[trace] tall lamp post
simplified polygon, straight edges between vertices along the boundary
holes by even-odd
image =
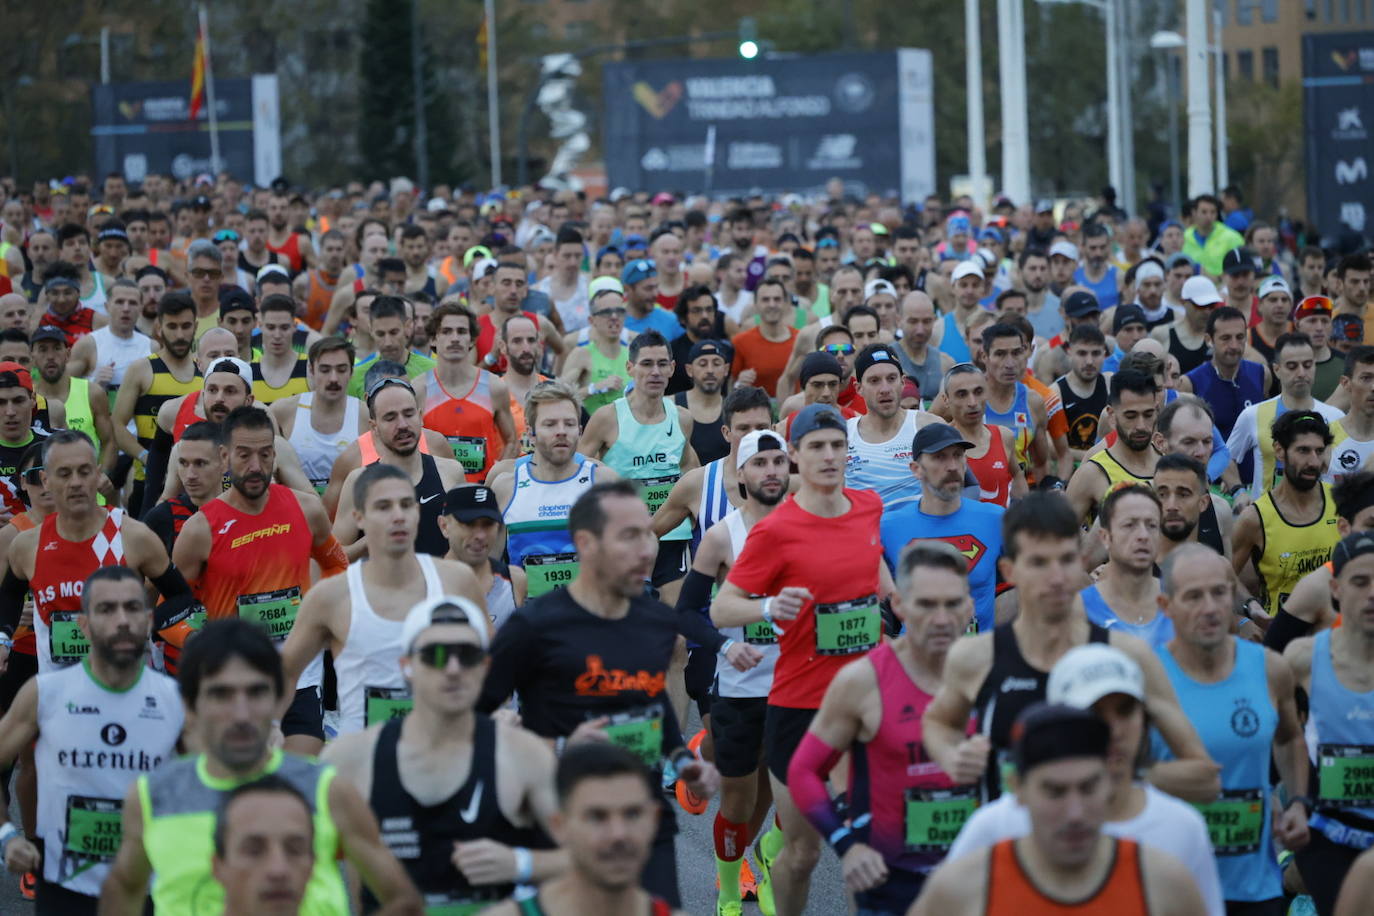
[[[1186,46],[1184,38],[1175,31],[1158,31],[1151,36],[1150,47],[1154,50],[1163,52],[1166,75],[1168,122],[1168,138],[1170,165],[1170,201],[1176,212],[1180,212],[1181,198],[1181,183],[1178,136],[1178,80],[1176,55],[1171,53]]]

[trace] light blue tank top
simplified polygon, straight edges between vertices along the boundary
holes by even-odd
[[[1088,279],[1085,270],[1081,266],[1076,269],[1073,276],[1073,283],[1090,289],[1094,294],[1103,310],[1116,306],[1120,304],[1120,293],[1118,288],[1119,270],[1115,265],[1109,265],[1101,281],[1094,283]]]
[[[1224,898],[1229,901],[1259,901],[1281,896],[1281,873],[1272,844],[1270,803],[1271,785],[1269,777],[1272,742],[1279,716],[1271,701],[1265,666],[1265,649],[1260,645],[1233,638],[1236,650],[1235,662],[1230,676],[1218,683],[1199,683],[1185,673],[1165,646],[1155,648],[1183,709],[1196,728],[1210,756],[1221,766],[1222,797],[1216,802],[1197,806],[1207,821],[1216,856]],[[1157,733],[1151,734],[1156,760],[1173,759],[1173,754]]]
[[[1028,404],[1028,388],[1024,383],[1016,382],[1016,394],[1008,411],[999,412],[994,409],[990,401],[985,405],[985,424],[1004,426],[1019,434],[1025,429],[1029,439],[1033,439],[1035,434],[1035,425]]]
[[[1126,633],[1141,639],[1156,649],[1174,637],[1173,622],[1161,611],[1147,624],[1132,624],[1119,617],[1108,604],[1094,583],[1080,591],[1086,614],[1090,621],[1104,628]]]
[[[679,422],[678,407],[670,396],[662,398],[666,418],[653,425],[644,425],[634,417],[628,396],[614,401],[618,428],[617,438],[607,451],[603,461],[623,478],[640,482],[651,515],[665,502],[672,487],[682,475],[681,462],[687,442]],[[691,521],[686,519],[660,540],[672,541],[689,540],[692,534]]]
[[[939,347],[941,351],[948,354],[956,363],[969,362],[972,358],[966,342],[952,312],[947,312],[943,317],[944,330]]]
[[[1368,774],[1374,767],[1374,692],[1358,693],[1349,690],[1340,683],[1334,671],[1331,658],[1331,637],[1333,631],[1328,629],[1317,634],[1314,641],[1310,675],[1309,715],[1305,735],[1319,789],[1314,795],[1317,808],[1325,814],[1353,813],[1367,819],[1374,819],[1374,781]],[[1351,774],[1353,778],[1341,779],[1341,772]],[[1357,768],[1364,773],[1352,773]]]

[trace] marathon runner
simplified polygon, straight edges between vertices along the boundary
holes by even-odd
[[[897,588],[892,608],[904,628],[902,634],[842,669],[830,684],[821,707],[789,764],[788,785],[802,814],[839,855],[847,889],[855,895],[855,907],[863,914],[905,914],[920,892],[926,876],[943,857],[959,826],[978,802],[973,791],[959,788],[923,753],[920,717],[939,685],[948,648],[964,632],[973,613],[966,558],[954,545],[915,541],[903,548],[895,564]],[[847,811],[843,816],[830,796],[825,780],[847,750],[852,755]]]
[[[334,519],[334,534],[348,549],[349,559],[355,559],[367,550],[353,512],[354,482],[363,469],[379,462],[395,466],[406,472],[414,486],[420,508],[420,520],[415,542],[417,550],[440,558],[448,552],[448,543],[438,525],[445,493],[465,479],[462,466],[452,458],[434,457],[421,448],[423,430],[415,390],[402,378],[379,376],[370,383],[366,398],[370,414],[371,438],[365,450],[359,440],[361,464],[350,472],[343,482],[338,506]],[[336,463],[344,462],[349,456],[346,452]]]
[[[320,235],[319,266],[296,274],[292,289],[294,297],[304,304],[303,321],[311,328],[319,330],[328,314],[330,303],[340,285],[346,261],[346,246],[343,234],[336,230],[328,230]]]
[[[141,312],[141,296],[138,286],[130,279],[121,276],[109,288],[108,309],[110,324],[82,338],[71,348],[67,371],[71,378],[89,379],[108,393],[107,408],[112,409],[119,389],[124,382],[127,370],[134,363],[149,356],[154,345],[150,337],[137,331],[136,325]]]
[[[883,504],[877,493],[845,487],[845,422],[833,406],[816,404],[802,409],[792,421],[790,452],[799,469],[801,488],[755,527],[756,536],[747,543],[712,603],[711,618],[717,627],[745,626],[765,621],[778,633],[780,650],[769,695],[763,734],[771,785],[785,843],[775,859],[759,863],[770,876],[778,914],[795,916],[804,910],[812,873],[820,854],[820,837],[802,815],[787,790],[787,767],[835,674],[849,661],[877,646],[884,626],[879,602],[892,591],[878,541],[878,527]],[[849,545],[843,553],[827,552],[822,543]],[[824,553],[834,560],[828,565],[815,562]],[[895,370],[897,360],[885,354]]]
[[[1123,483],[1113,486],[1103,500],[1098,520],[1101,539],[1106,548],[1108,559],[1096,572],[1096,581],[1082,589],[1079,594],[1087,617],[1092,624],[1136,636],[1155,649],[1174,637],[1173,624],[1159,607],[1160,585],[1154,571],[1160,547],[1163,509],[1160,497],[1148,484]]]
[[[41,916],[95,915],[101,885],[118,848],[122,801],[138,773],[147,773],[173,758],[182,732],[183,710],[174,680],[147,668],[145,655],[154,617],[139,574],[123,565],[97,568],[83,583],[77,624],[91,647],[82,664],[54,670],[32,679],[22,688],[0,724],[0,767],[8,768],[36,738],[33,761],[42,772],[38,795],[37,844],[20,835],[0,811],[0,849],[11,872],[40,872],[34,911]]]
[[[646,508],[634,483],[623,480],[597,484],[580,496],[569,512],[568,526],[581,564],[572,584],[526,603],[512,615],[493,642],[492,663],[477,710],[489,715],[515,693],[519,695],[523,725],[559,746],[585,739],[607,740],[626,748],[655,771],[665,760],[699,797],[711,797],[719,783],[716,769],[687,750],[666,691],[668,670],[678,636],[672,611],[645,595],[644,584],[654,562],[656,546]],[[675,823],[670,810],[661,818],[642,880],[651,891],[673,902],[679,897],[674,841]]]
[[[30,336],[33,369],[37,374],[33,377],[35,393],[50,402],[64,404],[65,428],[85,433],[93,442],[102,458],[102,467],[111,466],[117,452],[114,447],[110,414],[110,402],[105,389],[83,377],[72,376],[69,371],[71,350],[62,331],[55,327],[41,324]]]
[[[1160,608],[1171,619],[1174,637],[1156,649],[1185,712],[1196,726],[1209,754],[1221,767],[1222,793],[1216,800],[1199,806],[1208,826],[1228,910],[1282,916],[1288,910],[1274,844],[1294,852],[1308,843],[1309,785],[1310,767],[1294,692],[1293,673],[1278,654],[1228,633],[1234,604],[1234,590],[1225,559],[1203,545],[1188,545],[1172,553],[1162,566]],[[1270,773],[1271,755],[1285,787],[1286,806],[1275,808]],[[1155,759],[1170,759],[1168,748],[1154,747]]]
[[[1241,312],[1224,304],[1211,309],[1207,318],[1206,342],[1211,351],[1211,358],[1184,374],[1196,395],[1206,401],[1212,409],[1215,422],[1223,435],[1229,437],[1238,417],[1245,408],[1264,400],[1270,384],[1270,373],[1267,366],[1243,358],[1247,334],[1247,316]]]
[[[308,233],[291,227],[289,223],[288,200],[284,194],[273,194],[266,203],[266,213],[270,228],[265,244],[269,250],[286,259],[293,274],[299,273],[315,264],[316,256]]]
[[[324,496],[335,462],[367,429],[365,408],[362,401],[347,394],[347,387],[353,368],[355,352],[351,343],[340,337],[321,338],[311,345],[307,357],[307,373],[310,391],[275,401],[268,409],[282,437],[289,442],[299,458],[303,470],[317,493]]]
[[[1016,790],[1029,825],[1025,834],[951,860],[930,876],[912,916],[990,916],[1006,913],[1113,914],[1140,916],[1180,916],[1205,912],[1203,899],[1185,866],[1169,853],[1104,833],[1113,788],[1109,777],[1111,734],[1107,723],[1090,711],[1066,706],[1040,705],[1019,716],[1014,756]],[[970,892],[985,887],[986,893]]]
[[[691,444],[700,461],[707,464],[727,457],[729,450],[728,438],[724,432],[724,389],[729,381],[731,351],[728,345],[720,341],[707,339],[696,341],[686,353],[686,372],[690,387],[675,394],[673,399],[677,405],[688,409],[694,420]]]
[[[870,491],[879,496],[885,511],[915,501],[920,495],[921,483],[910,473],[911,443],[919,427],[938,418],[923,411],[903,409],[900,404],[903,381],[899,360],[891,344],[871,344],[861,350],[854,362],[854,372],[860,392],[868,408],[867,413],[846,420],[847,454],[844,481],[849,487]],[[795,430],[798,414],[793,421],[793,439],[795,443]]]
[[[894,350],[901,364],[903,375],[916,381],[923,398],[932,399],[941,391],[941,384],[945,374],[955,365],[955,360],[947,353],[941,351],[930,344],[936,317],[935,306],[929,295],[920,289],[906,293],[901,302],[900,315],[902,335]]]
[[[525,417],[524,405],[534,386],[552,380],[539,371],[544,359],[545,350],[536,324],[524,315],[517,315],[507,320],[498,337],[499,350],[507,360],[507,370],[503,378],[508,391],[514,433],[515,451],[517,455],[528,454],[532,449],[532,436]],[[487,476],[489,481],[495,472],[494,466]]]
[[[988,423],[986,412],[987,394],[986,375],[973,363],[965,362],[952,367],[944,377],[942,393],[951,424],[963,439],[973,445],[964,452],[968,470],[976,481],[979,501],[1006,508],[1013,497],[1022,499],[1027,491],[1025,472],[1016,456],[1016,434],[1009,428]]]
[[[1030,705],[1044,699],[1050,669],[1072,646],[1104,642],[1125,651],[1144,671],[1147,713],[1180,760],[1151,767],[1150,778],[1160,788],[1187,799],[1211,800],[1218,790],[1217,770],[1179,706],[1157,659],[1144,642],[1091,624],[1075,599],[1084,582],[1077,515],[1065,499],[1055,492],[1034,492],[1008,509],[1003,522],[1003,560],[998,563],[1005,578],[1017,588],[1019,612],[1014,621],[960,641],[951,650],[942,687],[923,717],[923,738],[928,754],[961,786],[982,779],[984,799],[996,798],[1002,791],[1000,771],[1012,746],[1012,726],[1018,715]],[[971,715],[977,716],[978,734],[968,738],[964,731]]]
[[[305,596],[282,650],[284,672],[288,678],[299,678],[324,650],[330,650],[338,682],[339,712],[338,735],[349,735],[387,718],[400,717],[409,707],[409,690],[396,661],[406,653],[399,634],[407,611],[418,603],[444,595],[459,595],[482,605],[482,592],[468,567],[452,560],[434,558],[415,550],[415,530],[419,521],[419,507],[413,486],[402,469],[380,462],[365,469],[354,484],[357,524],[375,548],[364,558],[350,564],[346,574],[319,581]]]
[[[658,331],[644,331],[630,344],[628,369],[634,386],[626,396],[598,409],[586,425],[578,445],[579,453],[602,460],[621,477],[638,482],[651,515],[663,505],[681,476],[700,464],[690,444],[694,424],[690,412],[663,394],[673,369],[668,342]],[[691,525],[685,520],[659,538],[660,549],[649,580],[665,601],[675,601],[690,563],[689,550]]]
[[[238,615],[264,628],[278,646],[283,645],[295,622],[301,601],[311,582],[311,559],[318,564],[323,578],[342,573],[348,565],[343,550],[330,531],[329,520],[317,496],[271,483],[276,455],[274,429],[266,412],[254,406],[235,407],[224,421],[222,452],[231,487],[186,522],[172,553],[191,581],[209,620]],[[323,665],[317,658],[297,680],[295,698],[281,722],[289,751],[317,754],[324,741],[320,693]],[[183,647],[198,621],[188,620],[168,641]]]
[[[1124,483],[1150,483],[1159,456],[1152,446],[1158,407],[1159,388],[1152,376],[1130,369],[1122,369],[1111,377],[1109,401],[1117,440],[1110,446],[1091,455],[1074,472],[1064,492],[1081,521],[1091,523],[1108,493],[1114,486]]]
[[[586,346],[573,346],[564,363],[559,379],[578,392],[588,416],[595,414],[600,407],[622,397],[629,379],[627,368],[631,363],[628,345],[623,342],[626,307],[623,293],[617,289],[603,287],[593,291],[590,306],[589,340]]]
[[[1335,440],[1329,473],[1334,482],[1362,467],[1369,467],[1374,458],[1374,346],[1355,346],[1346,354],[1340,388],[1349,404],[1348,412],[1331,425]]]
[[[224,891],[224,916],[292,916],[300,912],[315,865],[314,828],[310,801],[291,783],[273,774],[236,786],[227,793],[215,816],[212,874]]]
[[[261,331],[261,355],[253,364],[253,389],[255,401],[266,406],[278,400],[310,391],[308,377],[308,356],[294,348],[296,304],[289,296],[274,294],[263,298],[259,306],[259,327]]]
[[[1161,460],[1156,462],[1155,473],[1159,475],[1162,458],[1171,454],[1179,454],[1190,458],[1203,468],[1204,480],[1210,479],[1216,433],[1210,409],[1206,403],[1195,397],[1180,397],[1164,405],[1158,414],[1153,442],[1155,450],[1161,454]],[[1210,494],[1210,505],[1203,508],[1198,521],[1197,540],[1230,557],[1235,518],[1231,502],[1220,494],[1218,486]],[[1231,489],[1232,498],[1244,499],[1243,486],[1236,481]],[[1164,532],[1168,536],[1167,526]]]
[[[1105,338],[1099,328],[1086,324],[1074,327],[1069,336],[1067,348],[1069,372],[1056,380],[1055,385],[1060,395],[1069,426],[1068,444],[1076,468],[1099,438],[1099,421],[1108,404],[1108,384],[1102,370],[1106,351]]]
[[[566,853],[553,849],[546,835],[557,807],[554,784],[555,757],[545,743],[521,728],[498,722],[473,710],[490,664],[490,629],[481,607],[460,596],[446,595],[421,601],[409,610],[401,627],[399,666],[414,698],[412,710],[331,743],[322,759],[365,796],[383,829],[382,838],[424,896],[426,912],[458,912],[511,896],[514,885],[546,880],[567,868]],[[377,903],[369,894],[363,894],[366,909]]]
[[[1369,764],[1369,748],[1374,745],[1374,669],[1369,662],[1374,658],[1374,535],[1359,531],[1340,540],[1332,552],[1332,596],[1342,609],[1344,625],[1290,642],[1284,653],[1299,686],[1308,694],[1308,716],[1305,738],[1312,769],[1313,804],[1308,820],[1311,841],[1295,855],[1297,868],[1319,916],[1331,915],[1343,879],[1360,852],[1374,845],[1374,793],[1362,775]]]
[[[183,433],[177,448],[177,463],[176,478],[181,482],[181,491],[176,495],[160,502],[145,514],[143,521],[159,538],[170,556],[175,542],[187,520],[205,504],[223,493],[224,465],[221,449],[224,443],[220,424],[207,420],[191,424]]]
[[[1161,504],[1160,538],[1155,563],[1160,562],[1173,551],[1186,544],[1200,543],[1227,559],[1231,559],[1230,529],[1233,524],[1233,516],[1223,500],[1220,512],[1214,504],[1220,498],[1209,492],[1206,482],[1206,472],[1203,465],[1190,456],[1175,451],[1160,456],[1151,485]],[[1220,518],[1226,526],[1223,531],[1214,524]]]
[[[367,306],[367,321],[368,339],[376,349],[372,355],[358,359],[347,392],[350,396],[364,398],[367,373],[376,361],[385,360],[401,364],[405,367],[405,377],[415,383],[418,378],[436,367],[436,362],[427,355],[417,353],[409,348],[412,332],[413,315],[411,304],[399,295],[379,294],[372,298]],[[326,330],[330,333],[336,332],[326,324]],[[355,347],[360,345],[355,338]]]
[[[60,403],[48,405],[35,394],[29,369],[17,362],[7,360],[0,363],[0,518],[5,520],[24,511],[25,507],[17,492],[14,483],[20,460],[30,446],[47,438],[55,426],[60,429],[63,409]]]
[[[894,574],[901,568],[899,562],[908,545],[929,539],[947,542],[965,559],[964,577],[972,597],[972,614],[960,622],[961,634],[989,631],[994,625],[997,564],[1002,552],[1002,508],[964,497],[964,478],[969,466],[965,455],[972,446],[954,427],[943,423],[930,423],[920,429],[912,443],[912,471],[922,485],[918,502],[886,509],[881,523],[881,540],[887,565]]]
[[[476,580],[478,593],[485,596],[485,606],[493,630],[498,630],[518,606],[526,601],[527,579],[523,568],[512,568],[491,554],[505,539],[503,516],[498,502],[491,488],[478,484],[465,484],[447,492],[439,525],[451,545],[446,558],[462,563],[470,568]]]
[[[303,916],[333,916],[348,910],[348,895],[337,860],[346,857],[373,895],[399,912],[420,912],[421,898],[382,841],[376,821],[363,798],[329,766],[270,747],[273,715],[286,689],[279,654],[269,635],[259,626],[234,617],[209,622],[183,653],[179,684],[189,724],[188,745],[200,752],[172,760],[152,773],[139,776],[124,798],[120,848],[101,891],[100,913],[120,916],[142,914],[148,895],[159,912],[223,912],[224,890],[212,875],[217,811],[234,788],[271,774],[288,782],[308,801],[311,813],[315,862],[299,912]]]
[[[486,912],[493,916],[543,916],[565,912],[593,912],[685,916],[670,900],[644,885],[642,874],[655,853],[655,830],[661,827],[652,775],[632,752],[601,743],[587,742],[570,748],[560,759],[555,778],[560,806],[552,830],[570,865],[566,873],[543,884],[534,897],[504,902]]]

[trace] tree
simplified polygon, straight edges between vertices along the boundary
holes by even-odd
[[[1230,182],[1247,191],[1248,205],[1258,214],[1276,214],[1282,206],[1290,213],[1303,213],[1307,207],[1304,198],[1302,91],[1299,81],[1290,81],[1276,88],[1267,83],[1231,80],[1227,87],[1228,166]]]

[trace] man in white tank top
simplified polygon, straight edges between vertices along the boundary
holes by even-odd
[[[0,810],[0,849],[11,871],[41,870],[35,901],[39,913],[94,914],[102,884],[120,844],[122,803],[135,779],[173,757],[183,724],[183,709],[175,680],[147,668],[145,652],[154,620],[139,574],[126,566],[100,567],[84,584],[79,622],[92,647],[86,662],[43,674],[26,682],[0,725],[0,765],[9,766],[36,738],[35,765],[40,773],[37,828],[44,852],[16,831]]]
[[[398,662],[406,654],[401,639],[402,622],[414,603],[447,594],[466,597],[485,609],[484,597],[469,567],[460,563],[416,554],[414,546],[420,511],[414,486],[405,470],[380,462],[364,469],[356,478],[353,516],[368,546],[368,556],[349,565],[346,575],[329,577],[316,584],[302,600],[295,625],[281,651],[286,680],[291,684],[314,658],[326,648],[332,650],[338,683],[339,735],[354,733],[379,720],[404,715],[410,707],[408,688]]]
[[[70,378],[88,378],[111,392],[111,401],[113,405],[113,393],[123,382],[126,369],[137,360],[145,359],[153,352],[153,340],[135,329],[141,310],[141,298],[139,289],[133,281],[122,278],[117,280],[109,287],[108,311],[110,323],[79,339],[71,350],[67,371]]]
[[[778,649],[777,636],[768,622],[715,630],[703,619],[703,633],[684,634],[716,652],[715,678],[708,722],[717,769],[721,772],[720,804],[713,833],[719,883],[718,912],[731,912],[741,899],[741,873],[749,871],[743,855],[759,825],[753,822],[756,811],[766,811],[771,797],[768,780],[759,778],[764,717]],[[789,457],[783,438],[769,429],[747,433],[736,446],[737,473],[745,494],[739,506],[704,534],[678,605],[679,619],[693,621],[710,601],[711,587],[723,580],[742,549],[749,530],[786,498],[789,486]],[[766,868],[760,868],[756,882],[761,906],[771,903],[771,889]]]
[[[368,429],[363,401],[347,395],[347,387],[353,371],[355,352],[352,344],[339,337],[325,337],[311,345],[307,359],[307,375],[311,391],[276,401],[268,409],[284,437],[295,449],[305,473],[319,494],[325,494],[335,460]]]
[[[848,455],[845,473],[846,485],[858,489],[869,489],[881,495],[886,510],[920,498],[921,486],[910,471],[913,440],[918,427],[940,419],[924,411],[902,409],[900,405],[903,377],[898,357],[890,344],[874,344],[865,348],[855,359],[854,369],[860,393],[868,406],[868,413],[848,420]]]

